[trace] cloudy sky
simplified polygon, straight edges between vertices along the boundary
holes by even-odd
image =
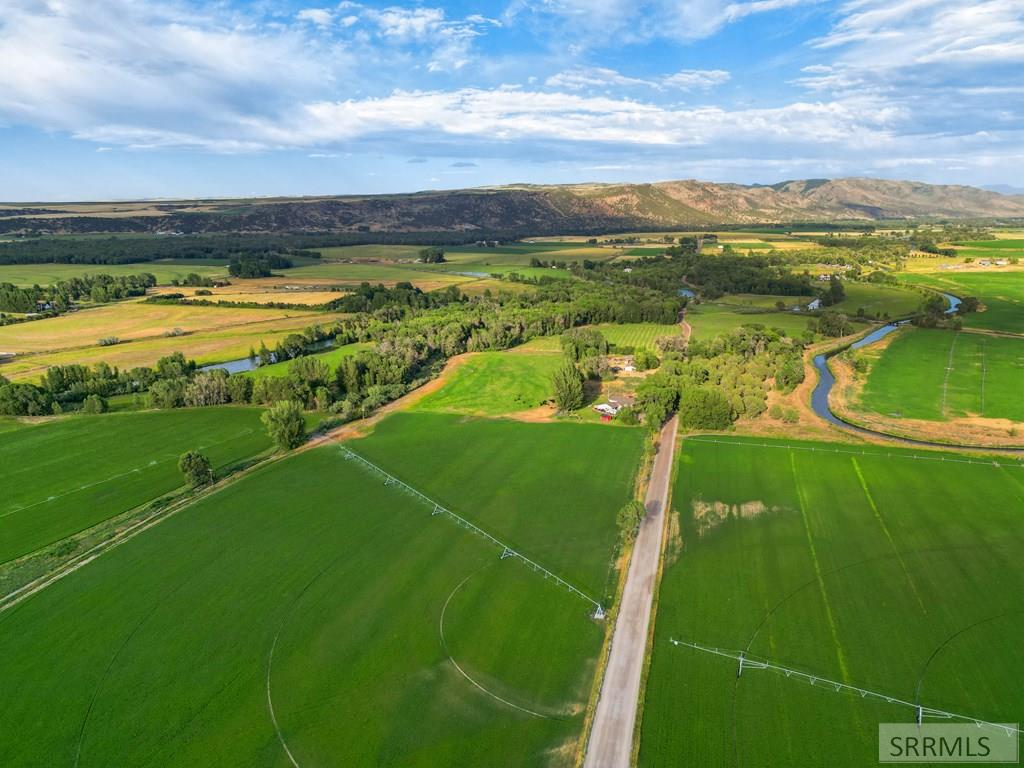
[[[521,0],[421,3],[141,0],[0,0],[0,200],[22,200],[384,192],[521,182],[640,181],[680,178],[769,183],[790,178],[866,175],[947,183],[1024,186],[1024,0]]]

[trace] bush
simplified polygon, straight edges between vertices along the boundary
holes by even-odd
[[[283,400],[277,402],[262,414],[261,419],[274,443],[282,450],[288,450],[293,449],[301,445],[305,438],[305,420],[301,404],[293,400]]]
[[[619,531],[624,540],[631,540],[636,533],[642,520],[646,514],[646,510],[643,504],[637,500],[632,500],[621,507],[617,514],[616,520]]]
[[[702,387],[688,387],[681,390],[678,409],[680,424],[686,428],[707,429],[725,429],[732,423],[732,409],[728,400],[719,390]]]
[[[572,411],[582,407],[584,400],[583,378],[579,371],[573,363],[566,361],[552,376],[555,404],[560,412]]]
[[[639,419],[637,413],[632,407],[627,406],[620,409],[616,417],[619,422],[626,425],[635,425],[639,423]]]
[[[82,412],[88,414],[101,414],[108,411],[108,403],[106,399],[99,395],[95,394],[90,394],[84,400],[82,406]]]
[[[214,478],[212,467],[209,458],[197,451],[189,451],[179,457],[178,467],[191,487],[196,488],[211,483]]]

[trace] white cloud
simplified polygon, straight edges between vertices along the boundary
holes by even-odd
[[[321,27],[326,27],[331,25],[333,21],[333,13],[330,9],[320,8],[310,8],[298,11],[297,18],[302,21],[307,21]]]
[[[838,62],[845,65],[862,67],[874,70],[937,64],[990,65],[1001,62],[1024,62],[1024,4],[1018,0],[896,0],[852,0],[840,8],[840,20],[828,34],[814,41],[813,46],[822,49],[841,49]]]
[[[435,91],[398,92],[383,98],[309,104],[290,135],[293,142],[329,143],[382,133],[420,134],[423,139],[443,136],[497,141],[550,140],[592,144],[607,143],[640,146],[706,146],[722,141],[784,142],[846,143],[864,147],[888,143],[891,128],[906,116],[883,105],[860,102],[798,103],[770,109],[727,110],[716,107],[675,109],[627,99],[520,90],[509,88],[489,90],[467,88],[449,92]]]
[[[624,75],[613,69],[596,67],[579,67],[552,75],[544,82],[547,87],[568,89],[574,91],[597,88],[622,87],[640,87],[658,90],[673,89],[688,91],[698,89],[705,90],[724,83],[730,79],[730,74],[724,70],[683,70],[671,75],[648,78],[637,78]]]
[[[554,88],[565,88],[571,90],[580,90],[588,88],[603,88],[611,86],[630,87],[634,86],[653,87],[659,87],[655,81],[635,78],[625,76],[612,69],[595,67],[580,67],[561,72],[547,78],[545,85]]]
[[[682,90],[707,89],[723,84],[730,80],[730,73],[724,70],[682,70],[663,79],[662,82],[666,87],[677,88]]]
[[[750,2],[728,2],[724,0],[607,0],[513,0],[506,12],[507,21],[525,16],[534,16],[541,20],[553,16],[564,19],[566,24],[579,32],[581,41],[594,45],[611,42],[634,42],[639,40],[670,39],[689,41],[703,39],[712,35],[725,26],[750,16],[814,2],[818,0],[754,0]]]

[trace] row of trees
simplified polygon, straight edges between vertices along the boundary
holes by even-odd
[[[60,281],[48,287],[35,286],[22,288],[9,283],[0,283],[0,311],[23,313],[35,312],[42,306],[58,313],[67,311],[75,301],[86,299],[96,303],[103,303],[135,296],[145,295],[147,289],[156,285],[156,277],[148,272],[135,275],[115,276],[107,274],[87,275]]]

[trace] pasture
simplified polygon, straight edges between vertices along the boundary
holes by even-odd
[[[333,372],[343,359],[355,354],[361,350],[371,348],[373,344],[365,343],[353,343],[332,348],[309,356],[328,366]],[[294,360],[288,360],[258,367],[251,371],[244,372],[238,375],[250,376],[255,379],[262,378],[287,376]]]
[[[253,766],[285,766],[293,764],[534,766],[571,764],[604,627],[588,617],[588,604],[511,559],[499,560],[500,550],[343,457],[338,446],[323,446],[269,465],[168,520],[0,617],[0,675],[12,683],[0,735],[0,760],[6,764],[67,762],[87,766],[154,762],[171,767],[216,762]],[[639,447],[631,431],[495,422],[461,424],[447,417],[419,415],[388,419],[354,448],[440,499],[562,576],[579,576],[587,589],[601,589],[611,552],[615,510],[627,497]],[[584,474],[594,491],[569,508],[551,488],[576,487]]]
[[[705,303],[688,305],[685,316],[692,329],[692,339],[709,340],[743,325],[760,324],[770,328],[778,328],[786,334],[795,338],[801,337],[806,330],[811,316],[806,314],[787,311],[763,311],[719,303]]]
[[[865,316],[883,319],[906,317],[915,313],[925,298],[916,291],[904,287],[849,281],[843,281],[845,297],[843,301],[830,308],[852,316],[857,315],[862,308]]]
[[[442,388],[426,396],[415,405],[416,410],[451,412],[494,416],[526,411],[542,405],[554,396],[551,377],[564,360],[559,354],[532,354],[516,352],[484,352],[467,357],[452,373]]]
[[[1024,340],[974,333],[906,328],[878,354],[873,363],[859,403],[860,409],[907,418],[939,421],[951,418],[976,416],[1024,421],[1024,401],[1020,390],[1024,377]],[[870,346],[863,351],[871,354]]]
[[[883,448],[771,441],[766,448],[743,439],[697,437],[684,440],[674,492],[671,533],[661,586],[642,723],[639,765],[749,766],[796,765],[863,766],[877,762],[879,722],[914,723],[914,708],[836,689],[825,680],[856,686],[888,696],[988,721],[1017,723],[1024,720],[1024,696],[1018,683],[1024,673],[1024,648],[1018,641],[1024,622],[1018,595],[1024,587],[1024,542],[1018,530],[1024,471],[1020,462]],[[670,642],[674,639],[717,648],[819,677],[816,683],[747,665],[738,678],[738,661]]]
[[[259,420],[260,409],[231,407],[67,417],[6,432],[0,444],[0,463],[4,468],[3,494],[0,500],[0,562],[6,562],[64,538],[157,497],[184,484],[177,466],[178,457],[187,450],[200,449],[218,469],[269,448],[270,443]]]
[[[200,260],[195,263],[189,261],[169,262],[157,261],[145,263],[108,265],[104,264],[46,264],[0,265],[0,283],[6,282],[23,287],[35,285],[47,286],[65,280],[86,275],[107,274],[117,276],[135,275],[148,272],[154,275],[159,285],[169,284],[173,280],[183,280],[189,273],[195,273],[205,277],[217,278],[227,276],[227,269],[222,266],[207,266]]]
[[[964,327],[1024,334],[1024,272],[963,272],[901,275],[901,279],[909,283],[920,285],[962,296],[969,295],[977,297],[984,306],[984,310],[963,316]]]

